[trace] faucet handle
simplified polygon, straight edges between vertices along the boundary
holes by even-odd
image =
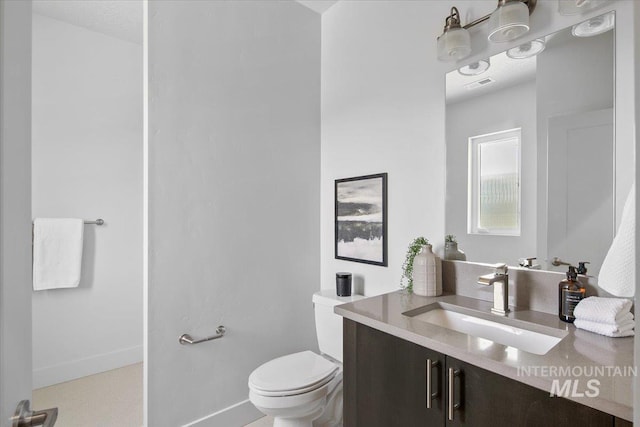
[[[532,268],[534,266],[533,261],[537,259],[536,257],[529,257],[527,258],[520,258],[519,261],[519,265],[522,267],[528,268]]]
[[[498,263],[493,265],[495,272],[496,275],[506,275],[508,271],[508,266],[504,263]]]

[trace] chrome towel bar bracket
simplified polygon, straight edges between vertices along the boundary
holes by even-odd
[[[208,341],[214,340],[223,337],[226,331],[225,327],[221,325],[217,327],[216,331],[216,335],[215,335],[200,339],[196,339],[192,338],[189,334],[182,334],[179,338],[179,343],[183,345],[189,344],[190,345],[197,344]]]

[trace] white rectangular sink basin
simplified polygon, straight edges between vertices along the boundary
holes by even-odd
[[[537,331],[510,325],[502,317],[500,322],[491,320],[466,313],[464,309],[454,310],[443,308],[444,304],[434,304],[432,308],[414,315],[405,313],[414,319],[476,337],[483,338],[504,345],[513,347],[533,354],[544,355],[562,340],[566,336],[566,332],[538,325],[532,324],[530,329],[539,329]],[[547,329],[549,333],[539,332]]]

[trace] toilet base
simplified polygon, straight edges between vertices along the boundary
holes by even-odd
[[[313,413],[301,418],[294,418],[274,417],[274,422],[273,427],[343,427],[342,418],[343,405],[342,396],[343,396],[341,387],[334,392],[330,395],[327,404],[320,407]]]
[[[267,398],[266,401],[250,392],[250,398],[255,407],[265,414],[275,417],[273,427],[342,427],[343,401],[342,375],[338,375],[331,383],[324,386],[330,390],[327,396],[327,390],[321,392],[322,396],[311,401],[298,406],[288,407],[285,405],[264,405],[267,403],[285,403],[279,400],[274,400]]]
[[[315,427],[313,421],[320,416],[322,412],[321,406],[317,411],[309,415],[304,417],[288,418],[279,417],[275,417],[273,427]]]

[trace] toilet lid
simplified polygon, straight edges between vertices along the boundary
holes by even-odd
[[[254,389],[272,392],[281,392],[312,388],[312,386],[326,383],[335,373],[338,369],[337,365],[322,357],[310,351],[304,351],[274,359],[262,365],[253,371],[249,378],[249,386]]]

